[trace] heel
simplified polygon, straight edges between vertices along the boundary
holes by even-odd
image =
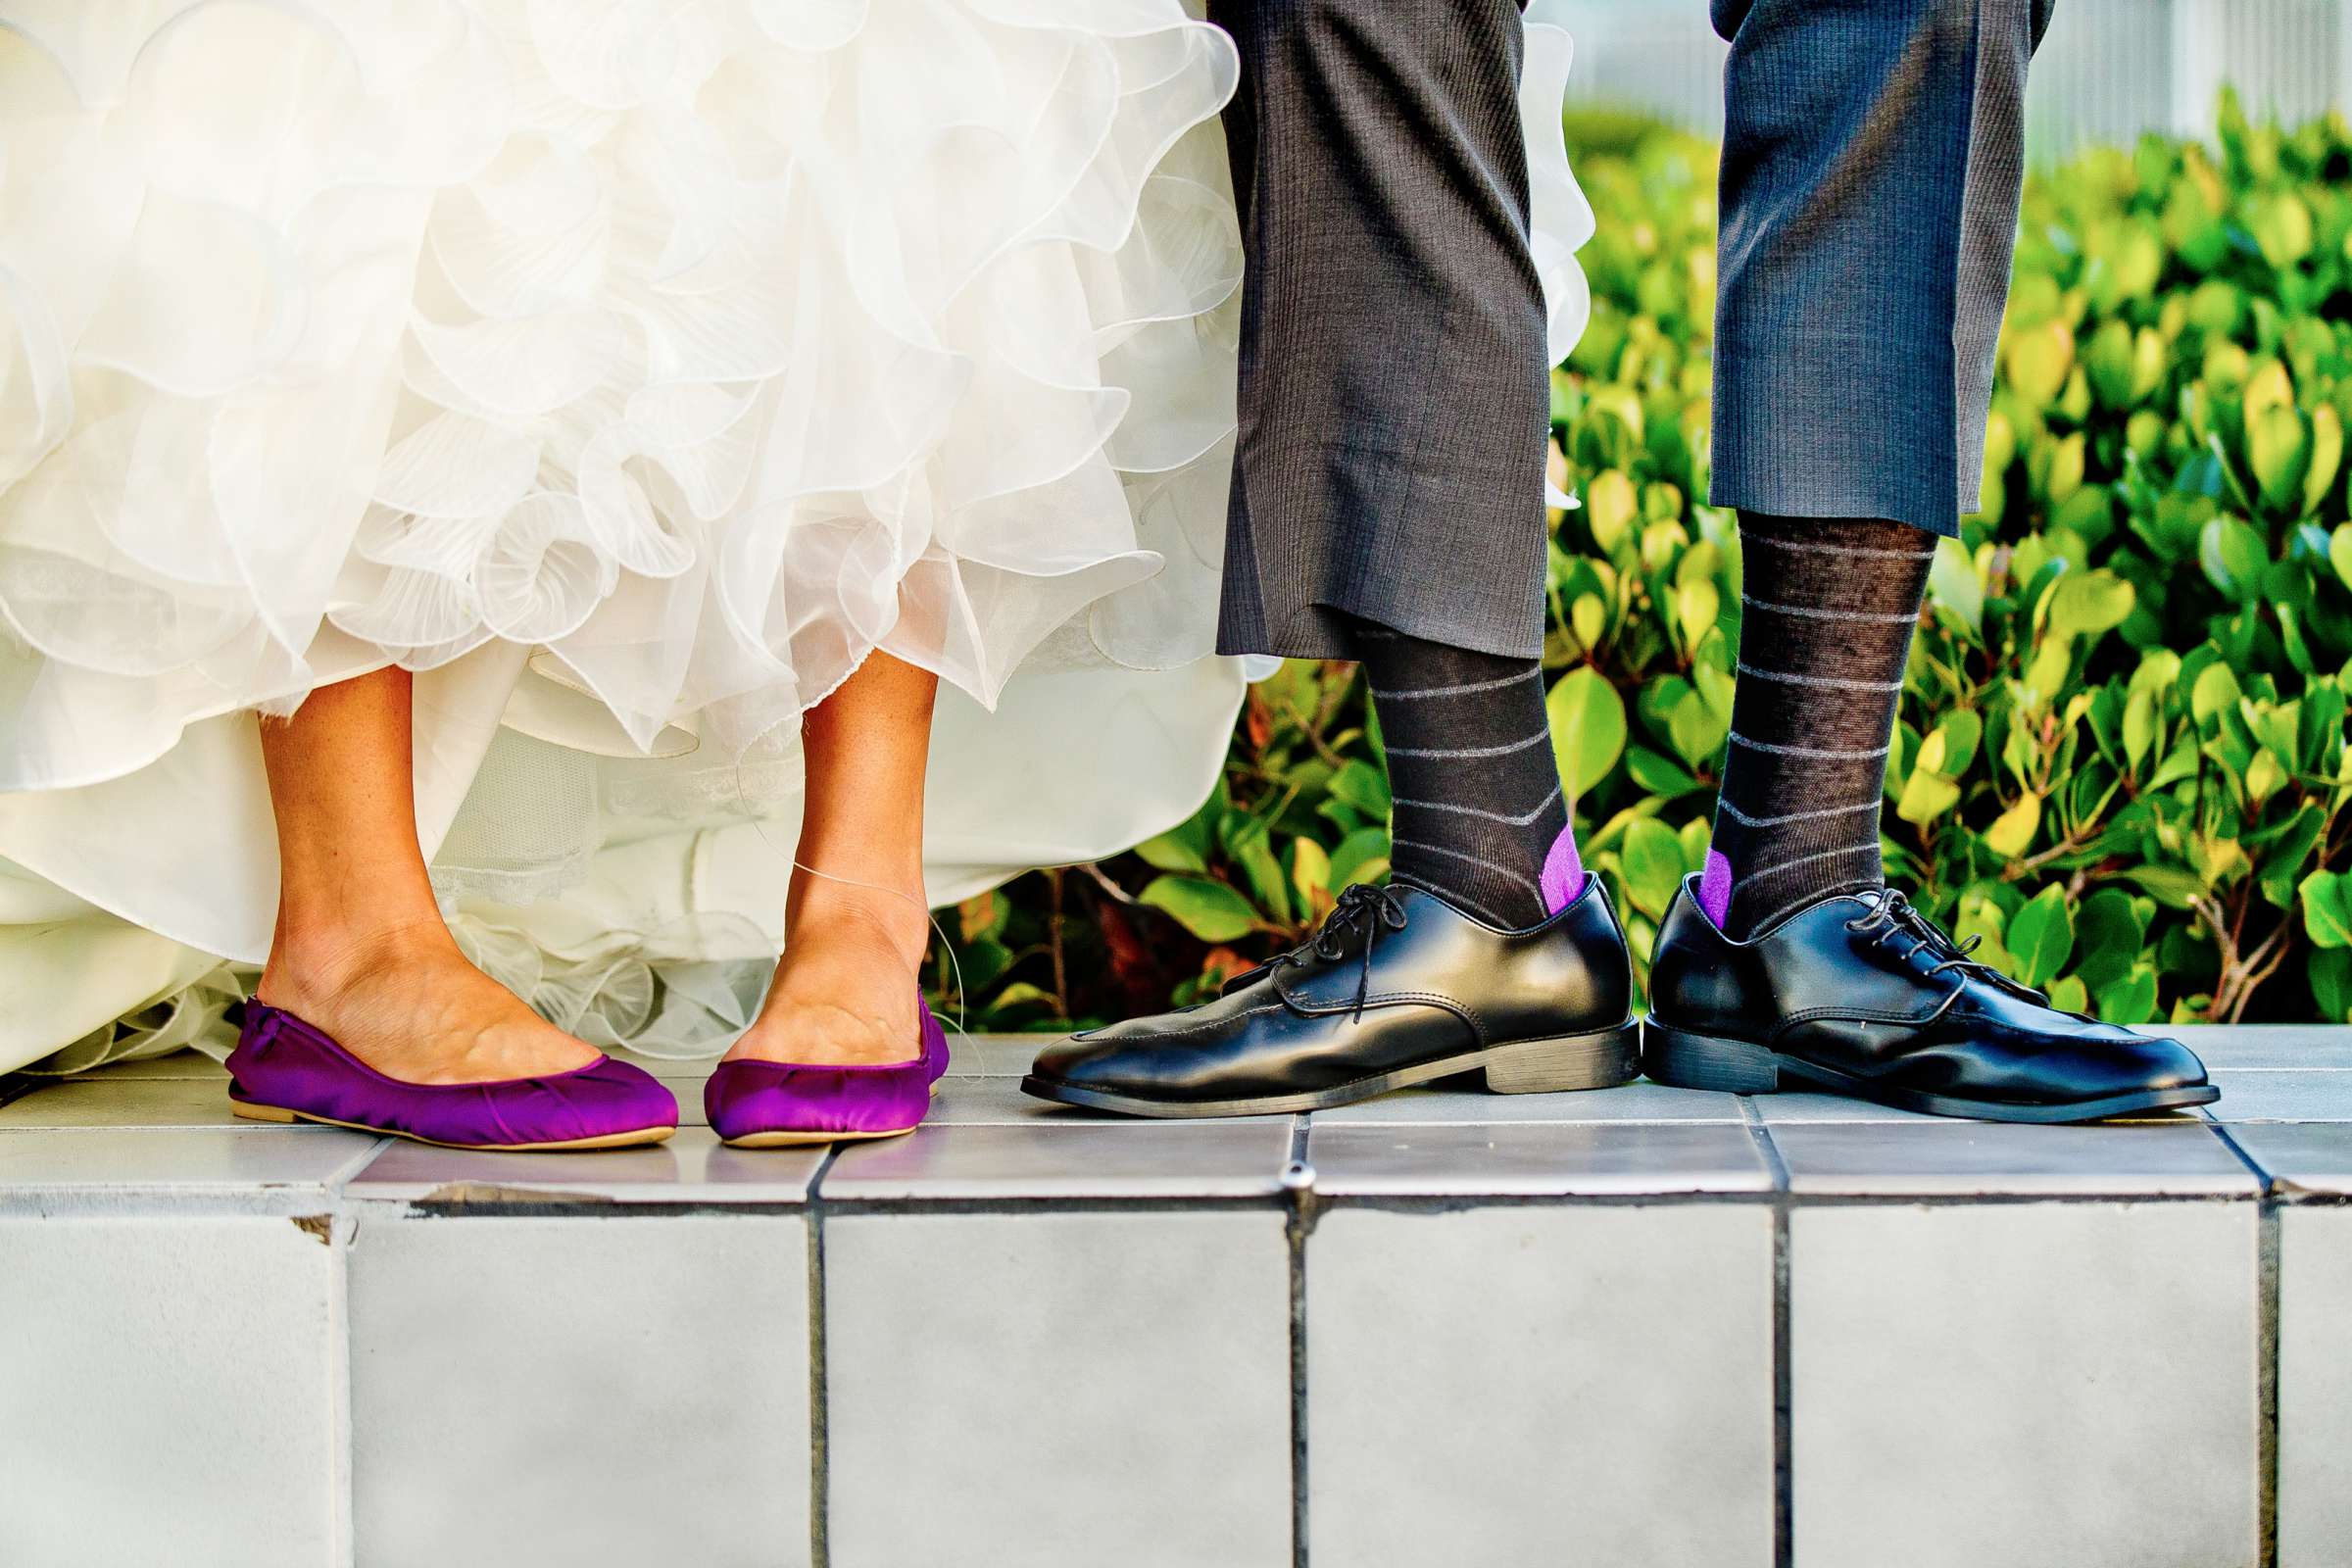
[[[1642,1068],[1652,1081],[1676,1087],[1745,1094],[1771,1093],[1779,1090],[1779,1062],[1767,1048],[1745,1042],[1686,1032],[1650,1021],[1645,1025]]]
[[[1613,1087],[1630,1082],[1640,1071],[1639,1025],[1630,1021],[1614,1028],[1587,1034],[1519,1042],[1493,1050],[1482,1071],[1488,1091],[1507,1094],[1559,1092]]]
[[[278,1106],[245,1102],[231,1098],[230,1108],[233,1115],[245,1119],[280,1123],[294,1123],[297,1118],[295,1112]]]

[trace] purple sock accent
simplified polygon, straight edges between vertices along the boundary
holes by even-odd
[[[1585,874],[1571,825],[1563,828],[1555,837],[1547,853],[1539,881],[1547,916],[1565,907],[1584,890]]]
[[[1702,912],[1720,929],[1726,919],[1733,889],[1733,874],[1730,861],[1721,852],[1711,849],[1707,853],[1699,884],[1697,898]]]

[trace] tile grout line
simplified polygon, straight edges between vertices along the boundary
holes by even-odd
[[[2258,1206],[2257,1433],[2258,1459],[2259,1561],[2262,1568],[2278,1568],[2278,1533],[2279,1457],[2280,1285],[2280,1217],[2278,1205],[2266,1196]]]
[[[329,1387],[333,1473],[329,1484],[334,1516],[331,1525],[335,1561],[343,1568],[356,1564],[356,1503],[352,1375],[353,1348],[350,1304],[350,1253],[357,1241],[358,1215],[328,1214],[329,1270]]]
[[[1740,1096],[1738,1102],[1744,1122],[1771,1176],[1773,1191],[1773,1295],[1772,1317],[1774,1489],[1774,1561],[1777,1568],[1790,1568],[1793,1558],[1792,1384],[1790,1361],[1790,1225],[1792,1199],[1788,1168],[1752,1097]]]
[[[1314,1220],[1313,1169],[1307,1158],[1310,1116],[1302,1112],[1293,1119],[1284,1183],[1290,1200],[1285,1229],[1288,1246],[1291,1383],[1292,1536],[1292,1568],[1308,1568],[1308,1550],[1307,1348],[1305,1248]]]
[[[808,1230],[808,1342],[809,1478],[809,1562],[812,1568],[829,1568],[829,1391],[827,1378],[824,1254],[824,1208],[820,1196],[821,1182],[839,1156],[842,1145],[829,1144],[816,1169],[809,1175],[804,1208]]]
[[[396,1141],[389,1137],[376,1137],[321,1182],[330,1253],[329,1294],[330,1348],[329,1390],[333,1430],[329,1447],[334,1460],[331,1489],[334,1559],[340,1568],[349,1568],[357,1562],[356,1471],[352,1371],[354,1352],[350,1283],[351,1255],[357,1245],[363,1211],[348,1198],[347,1188]]]
[[[2256,1340],[2258,1556],[2259,1568],[2278,1568],[2278,1502],[2279,1454],[2280,1290],[2280,1210],[2273,1180],[2223,1123],[2215,1122],[2213,1131],[2261,1185],[2257,1202],[2257,1336]]]

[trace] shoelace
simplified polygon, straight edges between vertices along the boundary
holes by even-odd
[[[1395,890],[1363,883],[1352,884],[1340,894],[1332,911],[1310,940],[1269,960],[1268,972],[1316,960],[1333,962],[1347,956],[1348,942],[1361,938],[1361,959],[1351,1020],[1359,1022],[1367,999],[1373,951],[1383,930],[1404,930],[1407,920],[1404,905]]]
[[[1924,950],[1938,955],[1942,959],[1924,972],[1930,978],[1950,969],[1972,970],[1997,977],[1998,973],[1988,965],[1970,956],[1983,940],[1978,934],[1957,942],[1920,910],[1898,890],[1887,886],[1877,891],[1869,913],[1844,921],[1845,929],[1859,934],[1868,933],[1875,945],[1900,933],[1915,939],[1902,955],[1905,962]]]

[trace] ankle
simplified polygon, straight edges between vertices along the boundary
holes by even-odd
[[[787,962],[796,949],[807,955],[822,949],[838,956],[844,949],[868,951],[877,962],[888,960],[911,974],[918,973],[928,950],[929,924],[927,911],[911,908],[889,894],[860,894],[855,891],[808,900],[797,905],[788,926],[786,945]]]
[[[455,940],[436,913],[369,923],[290,921],[281,916],[255,995],[263,1003],[298,1012],[365,986],[372,976],[457,955]]]
[[[918,870],[880,875],[859,871],[839,871],[828,865],[829,876],[798,872],[787,909],[787,947],[806,936],[869,940],[883,942],[909,965],[919,967],[929,946],[930,917]]]

